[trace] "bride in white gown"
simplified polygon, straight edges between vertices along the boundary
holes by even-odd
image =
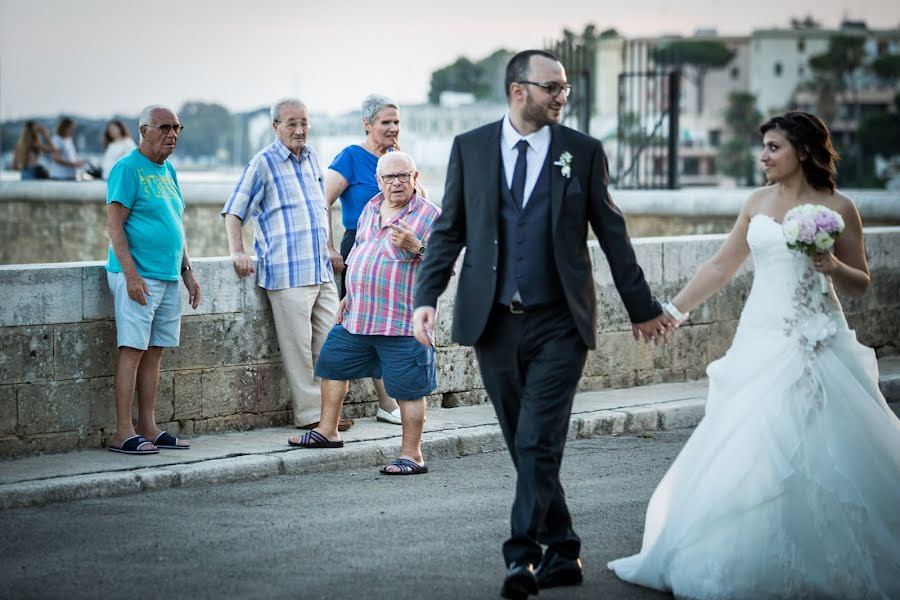
[[[732,345],[724,357],[708,365],[709,390],[706,414],[654,492],[648,508],[640,553],[607,564],[621,579],[691,599],[834,598],[900,598],[900,423],[879,393],[875,352],[859,344],[847,324],[833,286],[821,294],[817,273],[825,273],[842,293],[862,294],[870,283],[859,216],[851,200],[833,190],[836,156],[823,123],[811,114],[792,112],[763,124],[764,146],[760,157],[771,185],[753,192],[724,244],[672,301],[674,315],[695,308],[727,283],[749,254],[753,256],[754,280]],[[847,226],[832,250],[810,257],[788,248],[780,224],[787,210],[802,204],[821,204],[841,214]]]

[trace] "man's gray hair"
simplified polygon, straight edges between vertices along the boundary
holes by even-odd
[[[416,172],[416,165],[412,156],[407,153],[400,151],[389,151],[384,154],[378,159],[376,167],[376,174],[381,175],[382,171],[382,167],[385,162],[389,160],[401,159],[405,161],[412,172]]]
[[[270,117],[273,122],[280,121],[281,113],[286,107],[301,108],[307,108],[305,104],[300,99],[292,97],[286,97],[279,100],[274,104],[272,106],[270,110]]]
[[[362,118],[368,122],[372,123],[377,113],[383,109],[389,107],[399,110],[397,103],[388,97],[376,94],[369,94],[363,101],[361,107]]]
[[[153,104],[155,105],[149,105],[143,108],[139,117],[139,128],[145,125],[150,125],[152,122],[152,115],[155,111],[166,110],[174,113],[174,111],[168,107],[163,105]]]

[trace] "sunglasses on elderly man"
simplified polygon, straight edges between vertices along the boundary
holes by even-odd
[[[164,135],[168,134],[174,129],[176,134],[180,134],[183,130],[184,126],[180,124],[163,124],[161,125],[144,125],[147,127],[151,127],[159,129]]]

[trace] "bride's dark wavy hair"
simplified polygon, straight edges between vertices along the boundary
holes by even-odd
[[[840,158],[831,141],[828,129],[822,120],[816,116],[805,112],[793,111],[769,119],[759,128],[762,135],[775,128],[783,133],[798,154],[798,158],[805,155],[805,159],[800,161],[806,180],[816,189],[827,189],[833,192],[836,186],[837,163]]]

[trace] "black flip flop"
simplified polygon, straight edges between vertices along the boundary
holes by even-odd
[[[176,437],[169,434],[165,431],[162,431],[153,443],[159,448],[164,449],[172,449],[181,450],[190,449],[190,444],[184,445],[178,445]]]
[[[142,449],[142,446],[154,444],[140,435],[136,435],[125,440],[120,448],[115,447],[111,445],[107,445],[107,450],[118,453],[136,455],[141,455],[158,454],[159,452],[158,448],[148,449]]]

